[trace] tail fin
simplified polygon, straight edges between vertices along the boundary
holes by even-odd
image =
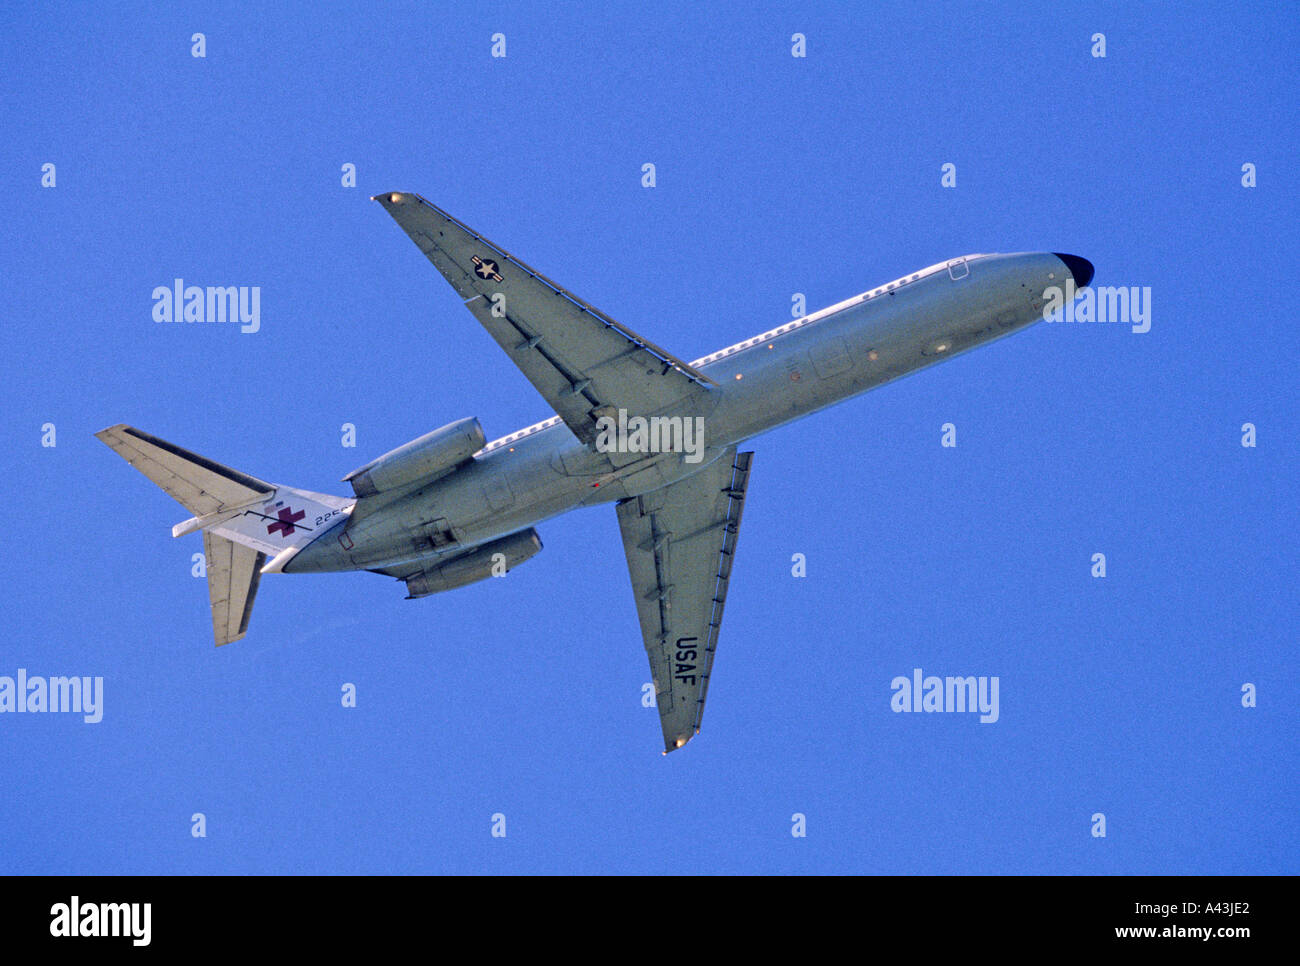
[[[97,433],[97,437],[195,515],[173,528],[173,537],[203,530],[215,638],[218,646],[238,639],[245,634],[260,574],[268,556],[288,558],[312,540],[323,525],[330,525],[353,505],[354,500],[281,486],[259,480],[121,423]]]

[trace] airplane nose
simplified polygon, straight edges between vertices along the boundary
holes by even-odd
[[[1076,287],[1081,288],[1087,286],[1094,276],[1094,267],[1091,262],[1079,256],[1061,253],[1052,253],[1064,263],[1074,280]]]

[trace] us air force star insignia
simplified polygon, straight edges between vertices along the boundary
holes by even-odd
[[[472,259],[475,265],[475,273],[481,278],[486,279],[490,278],[498,282],[504,281],[502,277],[498,272],[498,267],[496,263],[489,259],[485,260],[476,255],[472,255]]]

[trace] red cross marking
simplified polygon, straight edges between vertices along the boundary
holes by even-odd
[[[268,535],[280,531],[282,537],[287,537],[295,532],[294,524],[306,516],[305,511],[300,510],[295,513],[290,507],[285,507],[278,512],[279,520],[267,526]]]

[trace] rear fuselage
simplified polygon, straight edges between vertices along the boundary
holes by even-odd
[[[305,547],[282,568],[291,573],[384,568],[456,554],[580,506],[609,502],[652,491],[696,472],[731,445],[1028,326],[1043,318],[1044,290],[1070,278],[1070,268],[1054,253],[971,255],[927,268],[699,359],[691,365],[717,383],[674,405],[671,414],[700,419],[705,447],[703,458],[692,462],[682,452],[651,453],[628,464],[583,445],[556,416],[487,444],[467,465],[430,484],[364,497],[338,522]]]

